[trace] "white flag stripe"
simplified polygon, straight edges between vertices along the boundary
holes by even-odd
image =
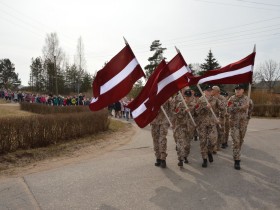
[[[97,98],[93,98],[91,101],[91,103],[95,103],[98,99],[98,96]]]
[[[135,68],[138,64],[138,63],[135,57],[127,66],[111,79],[104,84],[100,87],[100,94],[103,94],[107,92],[113,88],[125,79]]]
[[[178,79],[184,75],[184,74],[188,73],[188,68],[187,70],[186,66],[181,67],[179,70],[178,70],[172,74],[162,80],[158,83],[158,87],[157,94],[166,86],[172,82],[176,81]]]
[[[148,97],[141,105],[136,108],[138,109],[135,109],[132,113],[133,118],[136,118],[140,115],[147,109],[145,105],[145,104],[148,100]]]
[[[238,75],[247,73],[251,71],[252,71],[252,65],[251,65],[244,67],[240,69],[228,72],[221,73],[216,75],[207,77],[202,79],[198,81],[198,84],[200,84],[211,81],[225,78]]]

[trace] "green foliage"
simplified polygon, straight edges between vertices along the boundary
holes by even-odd
[[[21,80],[18,78],[18,74],[16,73],[15,72],[15,67],[13,63],[8,59],[1,59],[0,62],[0,87],[9,88],[15,89],[16,88],[21,84]]]
[[[146,79],[148,79],[160,62],[164,59],[166,59],[163,56],[164,50],[166,50],[166,48],[161,47],[162,43],[161,45],[160,40],[157,40],[153,41],[150,47],[150,51],[155,51],[152,57],[149,57],[148,60],[150,63],[143,68],[146,70]]]
[[[30,66],[31,71],[30,74],[30,79],[29,84],[31,88],[31,90],[38,91],[44,91],[45,89],[45,84],[46,82],[44,74],[43,61],[41,58],[42,57],[38,57],[34,59],[32,57],[32,63]]]
[[[134,85],[132,89],[128,95],[130,98],[136,98],[139,94],[143,88],[144,87],[143,82],[140,78]]]
[[[221,67],[218,62],[214,57],[214,56],[210,49],[209,52],[206,59],[205,58],[205,63],[202,63],[200,66],[201,69],[203,69],[199,72],[198,73],[199,75],[203,75],[206,71],[211,70],[217,69],[221,68]]]

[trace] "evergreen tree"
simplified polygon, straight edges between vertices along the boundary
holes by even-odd
[[[198,72],[199,75],[203,75],[206,71],[211,70],[217,69],[221,68],[221,67],[218,62],[214,57],[214,56],[210,49],[209,52],[206,59],[205,58],[205,63],[202,63],[200,66],[200,67],[202,70]]]
[[[41,57],[38,57],[34,59],[32,57],[32,63],[30,66],[31,71],[30,74],[30,78],[29,85],[31,86],[31,90],[39,91],[40,92],[45,91],[45,83],[46,83],[44,75],[43,61],[42,61]]]
[[[88,73],[86,72],[83,76],[81,87],[81,92],[87,92],[90,88],[91,90],[92,80],[93,82],[92,76]]]
[[[128,95],[130,98],[136,98],[139,94],[143,88],[144,87],[142,79],[139,79],[134,85],[132,89]]]
[[[163,57],[163,53],[166,48],[161,47],[162,43],[161,45],[160,40],[157,40],[153,41],[150,47],[150,51],[154,51],[154,52],[153,56],[148,58],[148,60],[150,63],[143,68],[146,70],[146,79],[148,79],[153,72],[154,70],[163,59],[166,59]]]
[[[9,88],[16,88],[21,84],[21,80],[18,78],[18,74],[16,73],[15,72],[15,67],[13,63],[8,59],[4,59],[0,60],[0,87]]]

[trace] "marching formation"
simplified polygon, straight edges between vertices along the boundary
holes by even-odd
[[[156,159],[155,166],[166,167],[167,147],[167,135],[170,124],[168,118],[170,119],[178,157],[178,166],[182,167],[184,162],[187,165],[190,152],[192,139],[195,139],[195,130],[198,134],[200,143],[200,148],[202,159],[202,167],[207,168],[208,162],[212,163],[214,160],[213,155],[222,148],[227,149],[229,132],[232,138],[232,143],[234,166],[235,170],[240,170],[240,163],[241,149],[244,139],[248,123],[252,113],[253,107],[253,102],[244,94],[245,86],[241,84],[235,86],[235,94],[228,99],[228,93],[221,94],[219,86],[206,86],[201,97],[196,99],[191,89],[183,90],[184,100],[187,106],[185,106],[179,93],[164,104],[156,117],[151,123],[151,129]],[[195,123],[192,121],[191,116],[195,117]]]
[[[188,163],[188,156],[190,152],[191,140],[199,137],[202,160],[202,167],[206,168],[208,164],[214,161],[213,155],[222,148],[226,148],[228,144],[229,129],[233,140],[233,148],[234,168],[240,170],[240,153],[246,130],[252,111],[253,104],[250,98],[244,95],[244,85],[239,85],[235,87],[235,94],[227,100],[221,93],[219,86],[206,86],[203,92],[199,84],[236,84],[238,83],[249,84],[249,91],[248,96],[250,95],[254,63],[256,52],[255,47],[252,53],[240,60],[218,69],[210,70],[199,76],[195,76],[180,52],[175,46],[177,53],[168,63],[163,59],[155,68],[151,75],[147,80],[146,84],[135,99],[126,106],[130,110],[134,120],[139,127],[143,128],[149,124],[152,126],[151,132],[153,140],[156,159],[156,166],[166,167],[166,159],[167,155],[166,151],[168,127],[172,126],[178,157],[178,166],[182,167],[183,163]],[[126,46],[105,65],[104,68],[97,72],[96,76],[93,82],[93,98],[89,106],[92,111],[97,111],[104,108],[126,96],[130,91],[136,81],[145,75],[132,50],[125,39]],[[183,90],[191,86],[197,86],[201,94],[200,98],[196,99],[194,93],[190,90]]]

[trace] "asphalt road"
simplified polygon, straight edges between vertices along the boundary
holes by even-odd
[[[0,209],[56,209],[60,210],[67,209],[100,209],[105,210],[128,209],[229,209],[237,210],[248,209],[280,209],[280,120],[266,119],[251,119],[242,150],[241,171],[233,170],[233,164],[231,146],[214,156],[214,162],[206,168],[201,167],[202,162],[199,150],[199,141],[192,142],[191,154],[189,158],[190,162],[181,169],[177,166],[177,158],[171,129],[168,135],[168,147],[167,168],[163,169],[154,166],[154,157],[149,127],[138,130],[130,143],[96,158],[54,169],[25,176],[21,178],[7,179],[0,181]]]

